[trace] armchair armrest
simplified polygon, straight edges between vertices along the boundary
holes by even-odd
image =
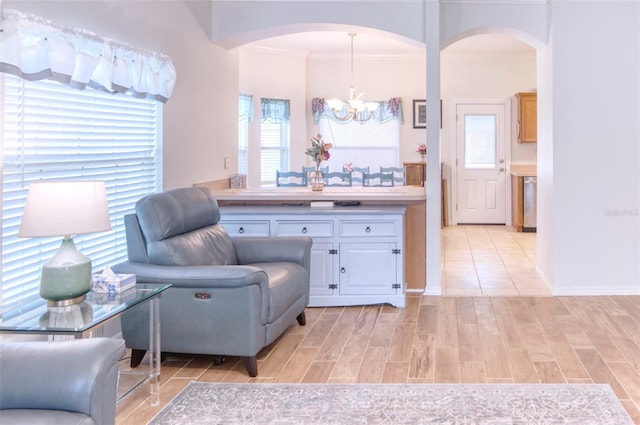
[[[91,339],[51,342],[40,341],[20,342],[7,342],[0,344],[0,409],[37,409],[64,410],[83,413],[92,417],[98,423],[113,423],[115,419],[116,389],[118,372],[118,362],[125,350],[124,341],[120,339],[104,338],[89,338]]]
[[[170,284],[175,288],[179,287],[190,288],[233,288],[247,286],[255,284],[259,285],[264,292],[268,294],[268,278],[265,272],[256,267],[250,266],[229,265],[221,266],[173,266],[155,265],[146,263],[124,262],[111,267],[113,271],[119,273],[132,273],[136,275],[136,282],[143,283]]]
[[[285,261],[298,263],[308,270],[310,266],[310,251],[312,244],[312,239],[307,237],[245,237],[241,238],[231,238],[236,251],[236,254],[239,264],[247,264]]]

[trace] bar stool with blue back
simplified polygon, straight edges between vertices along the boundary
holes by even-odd
[[[352,182],[354,183],[358,183],[362,184],[363,180],[362,177],[364,173],[369,173],[369,166],[365,166],[367,167],[352,167]],[[343,167],[343,172],[347,172],[348,170],[347,169]]]
[[[363,187],[394,187],[394,177],[392,173],[363,173]]]
[[[276,172],[276,187],[305,187],[307,184],[307,174],[303,172],[296,172],[294,171],[282,172],[278,170]]]
[[[392,173],[394,176],[394,182],[402,185],[406,184],[406,171],[405,167],[384,167],[380,166],[380,172],[383,173]]]
[[[331,172],[327,173],[324,173],[325,186],[332,187],[348,187],[352,186],[352,174],[349,172]]]

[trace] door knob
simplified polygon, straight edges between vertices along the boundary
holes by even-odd
[[[505,170],[506,169],[502,167],[498,170],[501,172],[504,172]]]

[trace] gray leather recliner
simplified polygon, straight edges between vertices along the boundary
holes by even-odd
[[[220,211],[212,192],[208,188],[192,187],[172,190],[147,196],[136,202],[136,213],[125,216],[128,254],[128,262],[114,266],[113,270],[120,273],[135,273],[138,283],[171,284],[171,288],[163,292],[160,303],[161,352],[201,354],[241,357],[249,375],[257,376],[256,355],[261,349],[275,340],[297,319],[300,325],[305,325],[305,310],[309,300],[309,273],[311,238],[230,238],[219,223]],[[123,333],[127,346],[133,349],[131,363],[134,368],[139,364],[148,346],[148,307],[144,304],[124,313],[122,320]]]
[[[4,425],[20,424],[39,425],[52,424],[97,425],[111,425],[115,423],[116,407],[116,395],[118,376],[118,362],[126,350],[122,339],[101,338],[54,342],[42,341],[0,343],[0,423]]]

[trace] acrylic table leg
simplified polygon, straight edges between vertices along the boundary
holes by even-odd
[[[160,386],[159,382],[160,376],[160,358],[161,354],[160,341],[160,320],[159,309],[160,295],[154,297],[150,300],[149,317],[149,351],[150,357],[149,368],[150,402],[151,406],[157,406],[159,403],[159,392]]]

